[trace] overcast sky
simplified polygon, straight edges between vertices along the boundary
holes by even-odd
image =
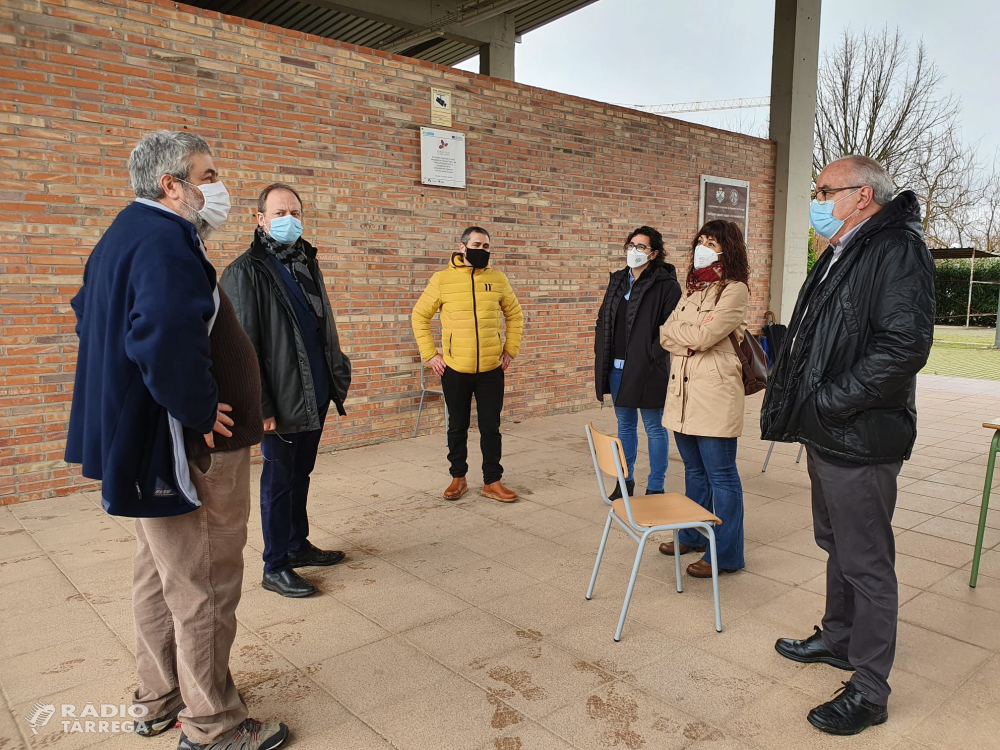
[[[693,3],[680,0],[601,0],[525,36],[516,49],[516,81],[611,103],[655,104],[769,95],[773,28],[773,0],[721,0],[711,3]],[[904,37],[916,45],[922,38],[930,56],[945,76],[944,86],[961,97],[965,139],[972,141],[981,138],[984,157],[1000,146],[1000,47],[996,36],[1000,23],[1000,3],[996,0],[877,0],[826,0],[821,18],[821,52],[833,48],[844,29],[899,27]],[[682,116],[718,127],[744,130],[757,128],[755,134],[765,135],[766,110],[755,109]],[[459,66],[478,71],[478,58]]]

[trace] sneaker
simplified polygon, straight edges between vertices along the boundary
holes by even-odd
[[[282,723],[271,722],[267,723],[248,718],[235,728],[214,743],[204,744],[198,744],[193,742],[182,733],[176,750],[272,750],[280,746],[288,738],[288,728]]]
[[[134,734],[143,737],[154,737],[170,729],[174,728],[177,724],[179,714],[186,706],[182,703],[170,712],[158,718],[138,720],[134,722]]]

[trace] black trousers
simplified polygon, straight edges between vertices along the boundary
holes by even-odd
[[[467,445],[470,423],[472,398],[475,396],[483,462],[482,466],[485,485],[502,479],[503,468],[500,462],[502,453],[502,439],[500,431],[500,420],[504,396],[504,372],[501,366],[488,372],[478,373],[460,373],[447,367],[442,378],[442,388],[449,413],[448,440],[451,477],[465,477],[468,471],[468,454]]]
[[[850,682],[871,703],[886,706],[890,692],[888,680],[895,654],[898,609],[898,586],[894,568],[895,546],[891,521],[897,497],[897,478],[903,462],[869,465],[848,463],[809,448],[808,469],[812,484],[812,504],[815,539],[819,547],[828,552],[826,608],[822,623],[823,641],[834,653],[846,655],[856,671]]]

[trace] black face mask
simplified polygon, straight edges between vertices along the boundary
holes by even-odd
[[[490,252],[482,248],[466,248],[466,259],[471,266],[476,269],[481,269],[486,268],[489,262]]]

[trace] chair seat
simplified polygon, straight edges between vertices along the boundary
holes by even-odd
[[[630,503],[635,521],[641,527],[648,527],[700,522],[708,522],[721,525],[721,520],[686,496],[678,492],[644,496],[630,497]],[[628,519],[624,498],[619,498],[613,501],[613,510],[619,518],[628,523]]]
[[[984,428],[991,429],[1000,430],[1000,417],[992,420],[984,423],[983,426]]]

